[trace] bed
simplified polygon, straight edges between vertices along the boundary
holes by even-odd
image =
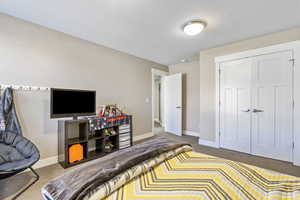
[[[142,144],[120,151],[111,157],[108,157],[94,161],[88,165],[77,168],[51,181],[43,187],[42,192],[44,199],[51,200],[123,200],[190,200],[211,199],[216,200],[227,199],[293,199],[295,200],[300,199],[300,178],[287,175],[245,164],[194,152],[191,147],[187,144],[175,142],[165,138],[158,138]]]

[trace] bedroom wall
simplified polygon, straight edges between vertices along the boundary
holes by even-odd
[[[90,89],[97,90],[97,105],[115,103],[126,106],[126,111],[133,115],[134,138],[143,134],[151,132],[151,102],[146,103],[146,98],[151,99],[151,68],[156,68],[167,71],[167,67],[111,49],[69,36],[65,34],[47,29],[0,13],[0,84],[16,84],[64,88],[69,88]],[[49,92],[32,92],[16,91],[16,102],[19,115],[22,124],[24,135],[34,142],[40,150],[42,159],[57,155],[57,121],[49,119]]]
[[[255,38],[237,42],[230,44],[206,50],[200,52],[200,139],[205,140],[211,141],[215,141],[215,68],[214,57],[221,56],[247,50],[266,47],[269,46],[282,43],[298,40],[300,40],[300,28],[294,28],[289,30],[284,31],[270,34]]]
[[[185,134],[199,135],[200,127],[199,103],[200,99],[200,76],[199,78],[200,70],[199,63],[198,59],[191,62],[185,63],[181,63],[169,66],[169,74],[182,73],[183,75],[183,88],[182,92],[183,97],[182,101],[183,105],[183,129]]]

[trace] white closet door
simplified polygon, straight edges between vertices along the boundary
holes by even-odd
[[[292,161],[292,147],[293,135],[292,131],[293,121],[292,89],[293,73],[293,69],[290,61],[288,60],[292,59],[292,52],[283,52],[255,57],[253,60],[254,63],[253,68],[253,94],[252,98],[253,103],[252,120],[252,154],[287,161]]]
[[[247,153],[250,153],[251,127],[251,73],[252,61],[249,59],[242,59],[244,60],[222,63],[220,67],[221,71],[220,78],[220,99],[221,103],[220,112],[220,144],[222,148],[234,150]]]

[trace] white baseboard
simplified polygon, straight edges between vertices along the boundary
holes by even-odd
[[[52,157],[51,157],[39,160],[36,164],[33,165],[33,168],[36,169],[42,168],[44,167],[58,163],[58,156],[54,156]],[[22,172],[22,173],[31,171],[28,169]]]
[[[33,165],[33,168],[36,169],[44,167],[58,163],[58,156],[53,156],[51,157],[39,160],[36,164]]]
[[[154,136],[154,133],[152,132],[148,132],[150,133],[146,133],[141,135],[138,135],[134,136],[133,134],[133,140],[134,142],[145,139],[149,138]]]
[[[197,132],[185,130],[183,130],[183,135],[185,135],[199,137],[200,134]]]
[[[216,141],[212,141],[200,139],[199,138],[198,143],[201,145],[217,148],[220,148]]]
[[[39,160],[36,164],[33,165],[33,168],[36,169],[42,168],[44,167],[58,163],[58,156],[53,156],[51,157]],[[149,138],[154,136],[155,135],[151,132],[147,133],[141,135],[133,136],[133,141],[137,141]]]
[[[158,118],[154,118],[154,121],[158,123],[161,123],[159,119]]]

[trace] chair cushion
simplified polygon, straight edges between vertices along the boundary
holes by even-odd
[[[24,158],[20,152],[18,152],[16,148],[10,146],[2,143],[0,143],[0,157],[1,157],[3,161],[0,160],[0,165],[4,163],[5,162],[12,162],[17,161],[25,159]]]
[[[16,135],[15,133],[7,132],[1,132],[0,130],[0,170],[5,171],[11,171],[23,169],[27,168],[31,166],[37,161],[39,160],[39,152],[35,146],[35,145],[25,138],[21,136]]]

